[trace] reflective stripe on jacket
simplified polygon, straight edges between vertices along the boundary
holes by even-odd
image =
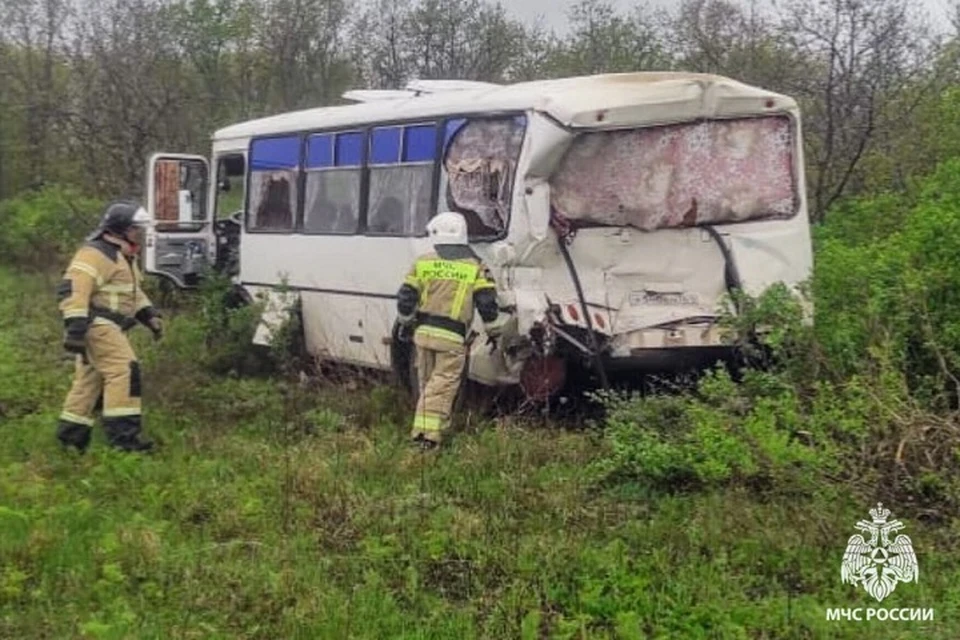
[[[84,318],[90,320],[92,325],[108,323],[121,325],[125,321],[133,322],[137,313],[151,306],[151,302],[142,289],[142,277],[135,261],[125,256],[118,246],[103,239],[99,239],[88,243],[78,250],[67,269],[58,288],[59,308],[65,320]]]
[[[490,300],[495,310],[495,284],[487,267],[464,246],[463,251],[450,253],[445,256],[437,253],[429,253],[416,260],[405,278],[403,288],[416,293],[417,333],[462,344],[473,321],[475,308],[479,308],[485,322],[490,321]]]

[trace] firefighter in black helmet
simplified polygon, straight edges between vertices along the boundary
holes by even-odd
[[[75,376],[60,416],[57,436],[63,445],[75,447],[82,452],[89,446],[95,406],[102,395],[103,427],[111,446],[128,451],[148,451],[154,446],[151,441],[141,439],[141,375],[139,363],[125,333],[139,322],[148,327],[159,340],[163,331],[160,316],[142,289],[142,279],[135,257],[141,247],[148,214],[135,202],[119,201],[109,204],[97,229],[86,238],[86,243],[75,254],[58,287],[59,307],[65,322],[64,348],[76,355]]]

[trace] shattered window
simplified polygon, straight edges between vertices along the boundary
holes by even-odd
[[[305,166],[306,170],[304,216],[304,231],[310,233],[353,234],[358,230],[360,204],[363,144],[364,136],[362,132],[345,132],[345,133],[316,135],[308,138]]]
[[[452,210],[461,212],[466,217],[471,237],[487,237],[499,235],[505,230],[509,219],[512,186],[526,125],[524,116],[448,121],[446,133],[447,149],[444,161],[447,203]]]
[[[300,141],[298,135],[287,137],[255,140],[251,146],[248,224],[250,229],[256,231],[291,231],[294,226],[298,201],[298,188]]]
[[[437,128],[435,123],[375,128],[370,135],[370,170],[367,230],[372,234],[407,236],[419,236],[425,233],[426,224],[432,213],[432,189],[437,143]]]
[[[585,133],[579,136],[571,146],[551,180],[551,204],[566,219],[604,225],[623,226],[628,225],[647,230],[793,216],[796,209],[796,192],[793,165],[794,137],[789,119],[781,116],[695,123],[621,131]]]

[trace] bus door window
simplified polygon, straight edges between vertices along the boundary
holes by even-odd
[[[207,168],[204,162],[196,160],[171,159],[158,159],[155,166],[155,213],[158,231],[197,231],[202,228],[207,219],[207,201],[205,192],[207,188]]]
[[[220,155],[217,159],[216,220],[228,219],[235,216],[243,210],[245,184],[244,180],[246,163],[243,154]]]

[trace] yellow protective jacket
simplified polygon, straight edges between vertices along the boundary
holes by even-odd
[[[90,324],[113,324],[125,331],[135,325],[137,321],[147,324],[155,312],[149,299],[142,289],[142,276],[133,258],[125,256],[118,245],[101,238],[87,243],[77,251],[68,267],[58,288],[59,308],[70,333],[82,335]]]
[[[417,326],[416,335],[434,338],[459,344],[463,344],[477,310],[486,326],[495,322],[499,314],[496,295],[496,287],[489,270],[467,246],[453,245],[439,245],[435,251],[419,257],[411,267],[398,294],[398,313],[401,321],[415,319]]]

